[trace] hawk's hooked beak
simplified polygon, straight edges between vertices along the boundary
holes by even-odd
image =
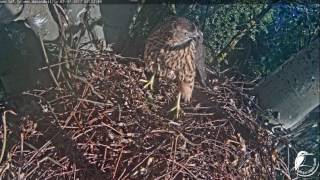
[[[194,32],[190,34],[189,34],[180,41],[174,43],[171,47],[174,47],[172,48],[184,45],[187,43],[190,43],[191,41],[195,41],[200,38],[202,37],[202,32],[198,31],[196,31]]]
[[[199,31],[196,31],[190,35],[190,38],[194,40],[198,39],[199,38],[203,35],[203,33]]]

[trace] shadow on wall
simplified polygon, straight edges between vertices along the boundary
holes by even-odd
[[[10,95],[18,94],[24,91],[32,89],[36,87],[49,85],[51,81],[50,77],[46,71],[39,71],[38,68],[43,67],[45,63],[39,40],[32,30],[26,27],[23,22],[13,22],[6,25],[0,25],[0,77],[4,87],[5,91]]]
[[[101,4],[100,7],[101,13],[103,20],[104,28],[104,32],[107,44],[111,44],[113,49],[117,52],[123,54],[121,55],[136,57],[142,54],[144,47],[144,39],[134,39],[130,38],[129,33],[129,27],[133,17],[137,10],[138,6],[137,4]]]

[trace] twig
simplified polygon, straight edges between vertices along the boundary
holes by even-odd
[[[90,87],[91,91],[101,99],[104,99],[104,97],[95,90],[94,86],[90,83],[88,81],[86,78],[82,77],[72,74],[72,75],[74,78],[79,80],[85,83]]]
[[[112,106],[113,104],[108,103],[104,103],[96,101],[86,99],[80,98],[77,99],[80,101],[82,101],[94,104],[94,105],[103,106]]]
[[[287,180],[291,180],[292,179],[288,173],[287,173],[283,170],[279,168],[274,168],[279,171],[283,174],[289,179]]]
[[[21,139],[20,150],[20,163],[22,161],[24,152],[24,133],[23,131],[20,135]],[[18,173],[18,180],[20,180],[22,176],[21,173],[21,164],[19,164]]]
[[[113,179],[115,179],[115,178],[119,164],[120,160],[122,156],[123,150],[123,146],[121,150],[117,161],[115,170],[113,174]]]
[[[37,69],[41,71],[42,70],[48,69],[52,67],[60,66],[69,62],[74,62],[72,61],[63,61],[65,62],[61,62],[54,64],[39,68]]]
[[[216,113],[184,113],[185,115],[198,116],[211,116],[215,114]]]
[[[103,122],[101,122],[103,125],[109,128],[118,134],[122,136],[125,135],[123,133],[110,126]]]
[[[4,111],[2,116],[3,126],[3,141],[0,157],[0,163],[2,162],[4,155],[6,147],[7,137],[7,130],[6,115],[8,113],[10,113],[14,115],[18,115],[13,111],[11,110],[7,110],[5,111]]]
[[[36,151],[24,165],[23,168],[27,167],[30,163],[37,155],[41,153],[42,150],[49,146],[52,142],[50,140],[48,141],[40,148],[36,150]]]
[[[169,133],[174,135],[178,137],[180,136],[183,140],[193,146],[197,146],[201,144],[202,143],[197,144],[192,142],[187,138],[180,132],[178,132],[167,130],[152,130],[151,133],[159,133],[157,132],[164,133]]]
[[[134,60],[141,61],[142,63],[142,59],[141,58],[129,57],[119,55],[115,54],[114,56],[120,59],[125,59]]]
[[[48,65],[50,74],[54,82],[59,90],[61,89],[59,84],[56,78],[55,77],[55,76],[52,69],[51,68],[49,64],[50,64],[49,61],[47,54],[42,38],[39,36],[39,38],[41,46],[44,56],[46,64]]]
[[[166,159],[166,160],[171,162],[177,165],[183,169],[186,170],[187,174],[188,173],[196,179],[198,179],[196,175],[192,173],[189,169],[179,163],[175,161],[173,161],[170,159]]]
[[[130,171],[133,172],[142,164],[152,155],[153,155],[156,150],[160,149],[160,147],[164,144],[166,140],[163,140],[161,144],[151,152],[139,163]],[[127,179],[127,177],[129,174],[128,175],[123,178],[123,179]]]

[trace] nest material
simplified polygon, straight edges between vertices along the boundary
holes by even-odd
[[[248,100],[244,99],[242,84],[227,78],[223,79],[215,79],[209,76],[209,83],[207,89],[195,87],[207,102],[203,102],[195,95],[191,104],[183,104],[185,114],[175,121],[168,111],[174,103],[176,87],[174,82],[160,80],[155,91],[145,90],[139,79],[145,79],[143,67],[131,59],[127,59],[111,53],[99,54],[95,52],[82,51],[78,55],[76,65],[65,74],[71,79],[59,82],[62,89],[52,88],[28,92],[24,95],[32,98],[39,110],[32,111],[26,110],[19,118],[21,124],[21,135],[10,148],[7,160],[2,164],[3,168],[2,177],[25,177],[29,179],[52,179],[56,178],[61,179],[181,179],[217,179],[224,178],[273,179],[281,161],[276,155],[271,138],[266,131],[257,125],[255,109],[248,105]]]

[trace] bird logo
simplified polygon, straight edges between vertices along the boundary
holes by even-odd
[[[310,165],[305,165],[307,164],[306,161],[309,155],[310,156],[314,156],[314,154],[313,153],[309,153],[306,151],[300,151],[297,155],[296,159],[295,160],[294,169],[297,173],[298,176],[303,177],[309,177],[313,175],[317,170],[319,166],[319,163],[317,163],[317,159],[315,158],[313,158],[313,163],[310,167]]]
[[[305,162],[306,156],[310,155],[314,155],[314,154],[306,152],[307,151],[300,151],[297,155],[296,159],[295,160],[295,164],[294,168],[297,172],[299,170],[300,166],[301,166],[305,165],[303,163]]]

